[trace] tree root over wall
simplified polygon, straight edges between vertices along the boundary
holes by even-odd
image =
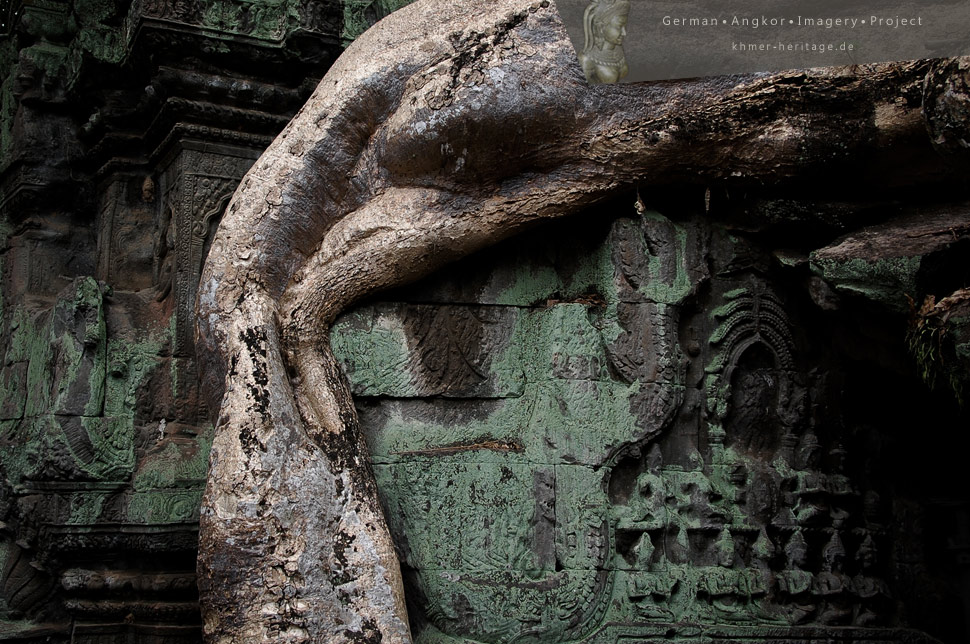
[[[410,639],[399,566],[381,508],[350,392],[329,348],[329,326],[344,308],[373,292],[420,278],[447,263],[544,220],[565,216],[619,191],[677,182],[731,186],[784,184],[800,176],[838,172],[866,160],[861,174],[905,171],[879,161],[898,153],[933,156],[922,107],[924,88],[966,88],[966,61],[916,62],[621,86],[588,86],[554,6],[546,0],[422,1],[390,16],[357,40],[329,71],[305,107],[253,167],[231,201],[206,263],[198,303],[198,352],[210,409],[219,410],[201,521],[199,573],[206,636],[209,642],[404,642]],[[947,147],[958,135],[960,99],[933,101],[929,127]]]

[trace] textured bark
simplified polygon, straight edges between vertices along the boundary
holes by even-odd
[[[398,563],[380,506],[349,389],[329,349],[329,324],[350,304],[375,291],[415,280],[447,263],[541,221],[567,215],[620,190],[679,182],[725,185],[772,184],[837,172],[865,160],[869,172],[906,170],[879,161],[886,151],[922,158],[932,153],[920,109],[923,84],[932,63],[920,62],[627,86],[588,86],[553,6],[544,0],[422,1],[390,16],[355,42],[325,77],[309,102],[254,166],[231,201],[209,256],[200,287],[198,351],[208,403],[219,412],[201,520],[199,573],[206,633],[209,642],[291,641],[295,642],[406,641],[410,638]]]

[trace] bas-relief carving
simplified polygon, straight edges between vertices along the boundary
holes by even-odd
[[[154,185],[150,177],[140,174],[114,175],[105,182],[100,192],[96,221],[97,233],[96,267],[95,276],[118,290],[140,290],[153,284],[153,269],[157,249],[153,249],[153,239],[157,239],[152,226],[155,208]]]
[[[650,212],[641,219],[618,219],[602,248],[581,260],[600,264],[600,283],[564,286],[529,307],[490,307],[490,320],[454,312],[377,307],[385,328],[398,327],[399,364],[409,375],[402,399],[381,402],[375,389],[357,389],[389,517],[416,602],[421,641],[613,641],[673,632],[690,635],[690,625],[729,625],[738,639],[772,637],[780,641],[805,637],[805,628],[862,627],[873,641],[893,641],[896,615],[888,584],[886,517],[864,500],[879,493],[855,480],[838,432],[810,415],[807,399],[822,397],[820,379],[806,360],[786,302],[764,270],[736,270],[729,234],[695,220],[676,222]],[[436,370],[467,374],[469,385],[434,410],[418,398],[442,394]],[[501,380],[499,373],[516,374],[518,388],[478,388],[476,382]],[[442,337],[444,326],[456,335],[429,354],[427,337]],[[564,291],[588,293],[590,286],[603,295],[571,298]],[[359,340],[374,330],[356,327]],[[371,376],[351,370],[351,381]],[[338,323],[336,335],[352,330]]]
[[[145,20],[161,21],[218,30],[222,33],[273,41],[283,40],[289,33],[299,30],[329,35],[339,32],[339,3],[304,0],[285,0],[281,1],[265,0],[218,0],[214,2],[202,2],[198,0],[138,0],[133,5],[128,17],[128,39],[132,38],[139,24]],[[407,4],[407,0],[399,1],[392,8]]]
[[[341,36],[345,43],[348,44],[376,22],[396,10],[412,2],[414,0],[344,0],[340,3],[343,10],[343,25],[341,31]]]
[[[19,401],[0,425],[0,469],[13,488],[0,490],[0,539],[20,564],[0,570],[0,603],[6,603],[8,620],[43,614],[61,604],[49,592],[65,600],[64,606],[76,619],[98,622],[114,619],[109,598],[85,596],[79,605],[50,585],[65,562],[93,558],[136,570],[147,565],[132,552],[175,551],[185,558],[184,569],[191,570],[195,545],[192,524],[197,518],[206,456],[188,453],[171,466],[172,476],[144,477],[158,459],[152,459],[152,450],[137,464],[136,452],[143,449],[140,427],[162,413],[170,417],[190,418],[191,400],[179,412],[161,411],[165,400],[174,408],[184,398],[192,398],[189,391],[174,392],[181,370],[177,364],[170,367],[170,344],[164,330],[132,329],[129,313],[151,305],[135,293],[111,293],[104,283],[90,278],[76,278],[47,309],[31,316],[17,309],[7,342],[5,361],[26,365],[18,382],[8,380],[4,395]],[[158,610],[166,610],[165,596],[149,596],[137,600],[160,601]],[[189,595],[188,613],[197,613]],[[147,402],[150,379],[151,396],[159,402]]]
[[[45,257],[59,249],[61,230],[54,220],[49,232],[31,223],[15,231],[17,245],[3,268],[25,283],[5,292],[5,296],[25,291],[40,302],[39,314],[11,308],[10,335],[4,341],[3,399],[0,440],[0,467],[17,492],[2,500],[0,534],[10,564],[0,572],[0,618],[19,620],[57,605],[77,620],[77,641],[114,641],[127,634],[125,617],[185,624],[182,635],[173,626],[157,634],[147,625],[144,637],[160,637],[168,641],[197,641],[198,608],[190,591],[180,592],[186,602],[173,601],[174,591],[139,591],[131,602],[119,603],[94,591],[71,591],[55,584],[62,562],[97,557],[107,564],[136,570],[154,567],[150,554],[157,551],[178,559],[175,570],[193,571],[196,542],[193,524],[197,522],[208,444],[196,425],[206,416],[197,397],[194,360],[176,347],[191,347],[194,292],[209,241],[230,193],[258,154],[258,149],[208,142],[205,153],[184,143],[160,174],[152,176],[137,168],[106,177],[99,192],[91,270],[99,280],[80,277],[61,289],[66,280],[50,276],[70,253],[44,267]],[[120,632],[102,633],[93,624],[116,625]],[[172,339],[165,321],[174,311]],[[175,444],[182,452],[171,456]]]
[[[183,141],[179,150],[172,155],[160,174],[161,196],[156,214],[156,236],[154,256],[154,284],[158,299],[162,300],[171,292],[174,298],[176,332],[174,352],[176,356],[192,355],[195,297],[203,262],[216,227],[235,188],[258,154],[256,150]],[[195,149],[196,145],[210,150]]]
[[[22,36],[4,44],[11,75],[3,89],[0,146],[4,164],[2,185],[0,335],[0,535],[0,640],[24,625],[33,641],[47,641],[47,632],[28,621],[58,619],[51,641],[99,642],[140,641],[200,641],[194,586],[196,530],[209,441],[190,336],[195,285],[211,234],[235,185],[315,84],[293,65],[325,67],[338,51],[341,3],[269,0],[213,2],[148,0],[131,4],[89,3],[11,3],[7,29]],[[57,586],[60,573],[80,561],[118,568],[114,573],[134,575],[162,566],[187,574],[192,588],[134,588],[136,597],[125,603],[95,587]],[[278,76],[264,83],[252,76],[254,64],[267,79],[284,66],[291,85]],[[180,63],[201,60],[210,74],[197,74]],[[159,60],[159,52],[184,51],[185,56]],[[176,172],[163,176],[172,158],[179,158]]]

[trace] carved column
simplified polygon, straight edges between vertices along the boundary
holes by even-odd
[[[249,138],[254,145],[250,147],[226,143],[214,144],[201,138],[185,136],[174,140],[159,164],[159,220],[168,223],[168,228],[174,232],[174,261],[172,271],[172,288],[175,310],[175,337],[173,351],[175,357],[185,357],[194,355],[193,335],[195,298],[202,266],[211,239],[230,197],[243,176],[261,152],[260,140],[255,137]],[[197,135],[204,132],[200,129],[185,128]]]

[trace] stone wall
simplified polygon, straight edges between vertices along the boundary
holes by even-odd
[[[340,50],[346,19],[362,20],[338,0],[266,2],[137,1],[130,4],[93,1],[12,0],[3,3],[0,48],[0,299],[0,472],[0,640],[96,642],[198,642],[201,638],[195,574],[198,512],[211,440],[210,418],[199,398],[193,339],[195,291],[207,248],[228,199],[245,172],[304,101]]]
[[[970,502],[961,473],[968,442],[963,411],[967,351],[965,181],[951,177],[919,177],[919,186],[890,186],[877,198],[844,184],[819,197],[804,188],[736,194],[682,185],[654,195],[623,194],[582,219],[545,228],[464,261],[445,273],[343,315],[332,337],[351,380],[407,581],[413,626],[421,641],[632,640],[660,637],[799,642],[836,636],[870,642],[919,640],[921,631],[953,643],[967,638]],[[309,94],[346,41],[402,2],[345,0],[261,2],[11,0],[0,15],[0,217],[0,641],[98,643],[200,641],[195,571],[198,511],[211,434],[208,412],[200,402],[192,342],[195,289],[212,234],[239,179]]]
[[[631,194],[577,220],[531,234],[463,262],[457,268],[344,315],[333,328],[333,343],[349,374],[408,585],[412,623],[420,641],[640,641],[672,637],[686,641],[813,641],[835,635],[855,641],[960,641],[966,631],[967,496],[959,471],[968,440],[961,428],[964,415],[948,395],[934,396],[917,377],[904,345],[907,316],[892,314],[890,303],[920,290],[893,290],[897,282],[917,283],[941,258],[926,209],[916,219],[928,235],[884,271],[874,262],[838,253],[870,228],[830,245],[847,221],[801,228],[793,211],[785,224],[740,229],[736,214],[766,206],[753,195],[704,201],[703,190],[686,187],[656,200],[663,208],[638,214]],[[913,238],[912,216],[895,222]]]

